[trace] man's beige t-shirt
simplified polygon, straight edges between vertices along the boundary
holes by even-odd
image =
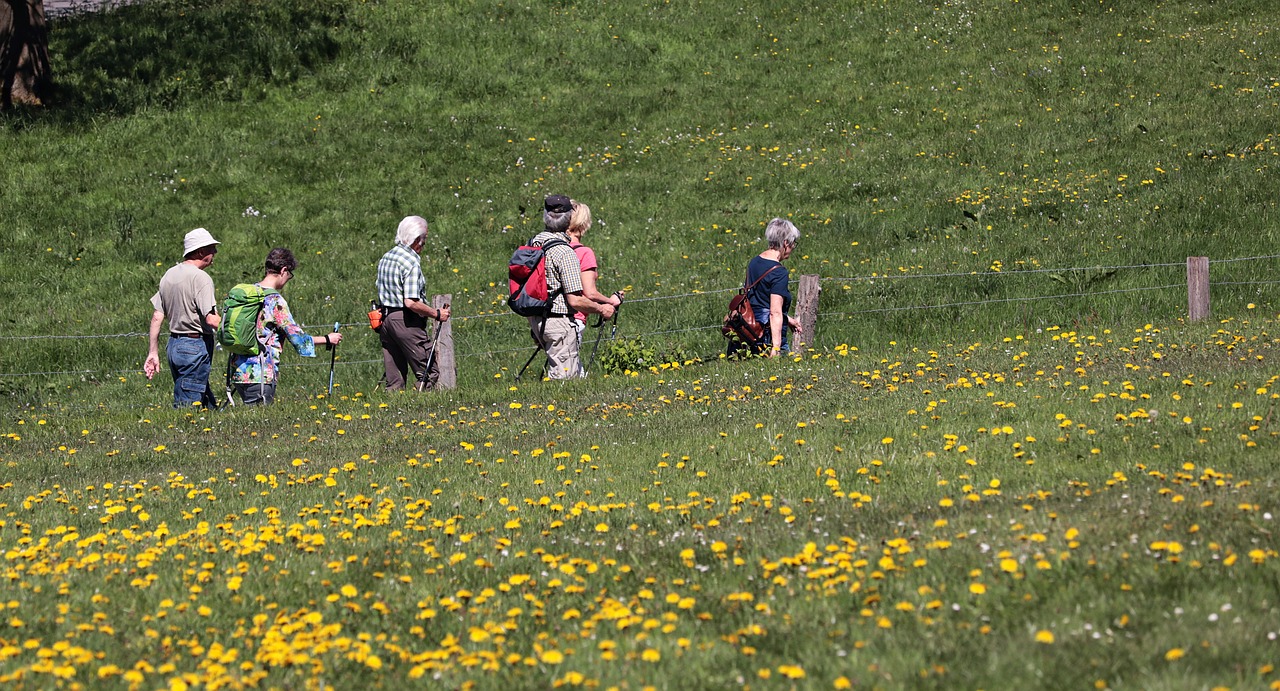
[[[150,298],[154,309],[161,311],[169,318],[169,333],[183,335],[203,335],[206,330],[205,316],[214,311],[216,304],[214,285],[210,276],[202,270],[184,262],[169,269],[161,279],[158,292]]]

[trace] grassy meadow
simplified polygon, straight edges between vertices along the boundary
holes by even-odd
[[[990,1],[572,3],[153,0],[111,13],[54,19],[50,47],[60,98],[48,110],[0,112],[0,608],[0,682],[11,688],[310,688],[391,687],[1280,689],[1280,555],[1277,551],[1274,406],[1280,397],[1276,166],[1280,152],[1280,20],[1267,2]],[[290,246],[303,262],[287,290],[295,315],[316,333],[344,324],[334,395],[326,396],[328,357],[304,363],[288,352],[277,405],[269,410],[172,411],[168,376],[141,377],[150,296],[187,230],[200,225],[224,243],[210,272],[220,290],[257,277],[267,249]],[[540,200],[564,192],[593,206],[602,288],[629,290],[615,341],[603,343],[602,376],[561,385],[512,378],[529,351],[525,326],[504,307],[506,257],[538,228]],[[430,292],[452,295],[460,388],[416,397],[377,392],[377,338],[363,325],[376,263],[407,213],[432,223],[423,261]],[[822,279],[815,351],[782,360],[721,362],[718,318],[771,217],[789,216],[804,234],[789,268]],[[1214,319],[1186,322],[1185,259],[1210,256]]]

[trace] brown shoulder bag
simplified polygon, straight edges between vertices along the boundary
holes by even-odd
[[[726,338],[740,341],[749,346],[757,346],[764,337],[764,326],[757,321],[752,307],[749,300],[750,291],[762,280],[779,266],[771,267],[748,286],[744,280],[744,286],[730,301],[727,313],[723,320],[722,333]]]

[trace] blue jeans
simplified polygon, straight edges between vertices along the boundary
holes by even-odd
[[[212,360],[211,353],[203,338],[183,338],[170,336],[166,352],[174,382],[174,408],[185,408],[197,403],[211,407],[216,407],[216,400],[212,393],[209,382]]]
[[[755,355],[760,355],[768,352],[772,346],[772,331],[769,326],[770,310],[754,310],[757,322],[764,326],[764,331],[760,342],[753,346],[745,345],[735,340],[730,340],[725,355],[733,356],[744,350],[748,350]],[[784,318],[782,333],[782,353],[790,353],[789,334],[790,329]]]
[[[761,351],[767,351],[773,346],[772,339],[772,330],[769,324],[771,313],[769,309],[755,311],[757,322],[764,326],[764,332],[761,344]],[[789,334],[789,327],[784,314],[781,333],[782,335],[781,352],[786,353],[790,353]]]

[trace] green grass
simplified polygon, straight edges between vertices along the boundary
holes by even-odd
[[[370,291],[372,269],[402,215],[420,213],[434,224],[426,256],[430,291],[454,294],[458,315],[500,312],[502,267],[511,248],[535,231],[539,199],[563,191],[592,204],[598,222],[590,237],[603,261],[602,283],[642,298],[731,288],[773,215],[791,215],[805,235],[792,270],[861,281],[827,285],[821,309],[833,313],[1178,285],[1181,268],[1124,269],[1067,284],[1025,269],[1180,263],[1193,254],[1220,259],[1273,254],[1276,84],[1263,59],[1276,39],[1262,4],[1242,2],[1223,6],[985,2],[929,6],[897,2],[837,9],[824,3],[774,5],[749,12],[728,4],[510,5],[503,3],[251,3],[201,2],[179,14],[167,2],[130,9],[130,14],[56,22],[52,49],[68,106],[51,112],[7,114],[3,179],[5,335],[142,332],[149,314],[146,300],[186,230],[205,225],[225,244],[212,274],[220,287],[254,276],[268,247],[285,244],[307,258],[290,292],[306,323],[359,322]],[[1124,318],[1136,309],[1153,318],[1183,311],[1183,291],[1166,290],[859,315],[824,331],[823,345],[915,335],[946,338],[960,322],[978,331]],[[6,372],[136,369],[146,347],[136,339],[2,344]],[[629,309],[626,336],[713,325],[724,300],[707,297],[658,302]],[[468,321],[458,332],[459,351],[489,352],[495,343],[524,343],[518,320]],[[1274,286],[1215,286],[1215,309],[1231,315],[1248,302],[1272,306]],[[1215,266],[1215,281],[1267,281],[1276,263],[1273,259]],[[1007,276],[868,282],[870,276],[986,272],[996,266]],[[716,349],[713,331],[675,337],[691,353]],[[504,356],[472,360],[480,382],[518,358]],[[244,12],[244,32],[213,32],[229,12]],[[353,360],[376,356],[375,339],[350,340]],[[9,377],[5,389],[31,400],[40,385]],[[114,32],[158,37],[147,44],[105,39]]]
[[[73,669],[68,685],[457,686],[829,687],[844,677],[859,688],[1255,688],[1275,683],[1274,400],[1276,187],[1277,33],[1269,3],[1077,2],[687,3],[174,2],[54,22],[51,52],[62,105],[0,114],[0,376],[0,466],[0,570],[8,587],[0,624],[0,680],[45,688]],[[220,289],[256,276],[270,246],[290,246],[303,261],[287,295],[305,324],[347,323],[334,397],[323,397],[328,363],[287,358],[279,405],[267,411],[171,411],[168,377],[141,377],[150,296],[187,230],[200,225],[224,243],[210,272]],[[511,381],[527,352],[526,327],[501,304],[508,253],[536,230],[541,198],[563,192],[592,205],[604,288],[629,288],[612,357],[647,359],[634,373],[557,386]],[[416,398],[375,392],[378,346],[362,321],[377,261],[407,213],[432,222],[424,263],[430,292],[453,294],[459,389]],[[769,218],[789,215],[804,233],[791,270],[824,278],[815,359],[690,363],[723,347],[714,327]],[[1212,265],[1214,321],[1185,325],[1184,260],[1267,257]]]

